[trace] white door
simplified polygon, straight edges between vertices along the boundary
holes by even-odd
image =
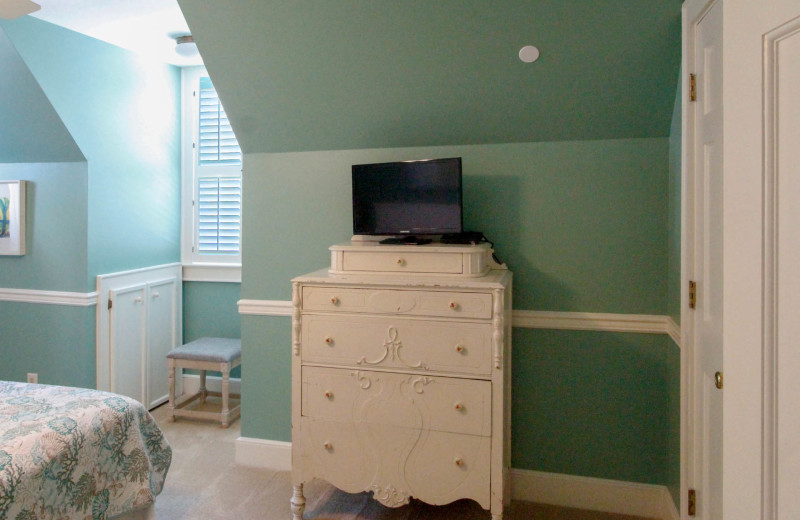
[[[800,478],[800,378],[796,377],[800,370],[800,17],[766,34],[765,40],[766,79],[765,121],[768,128],[765,140],[765,152],[768,158],[765,165],[765,256],[765,328],[765,416],[766,478],[765,516],[781,520],[794,520],[800,517],[800,494],[797,489]]]
[[[147,408],[151,409],[165,401],[168,397],[168,375],[166,354],[177,345],[178,336],[176,328],[177,296],[177,278],[171,278],[148,284],[148,302],[147,321],[149,344],[147,355]]]
[[[110,290],[109,297],[111,308],[109,312],[110,356],[111,374],[110,391],[130,397],[144,403],[146,398],[145,393],[145,377],[144,354],[147,347],[146,308],[146,284],[141,284],[128,287]]]
[[[689,449],[688,487],[696,492],[696,518],[704,520],[720,520],[722,516],[722,431],[723,393],[719,386],[724,385],[722,377],[723,357],[722,327],[723,323],[723,237],[722,233],[723,141],[722,52],[723,2],[718,0],[710,4],[697,2],[694,10],[687,10],[690,54],[685,62],[689,72],[694,75],[695,100],[687,103],[689,128],[688,175],[687,233],[689,237],[687,275],[695,285],[695,306],[686,314],[691,376],[689,393],[691,445]]]

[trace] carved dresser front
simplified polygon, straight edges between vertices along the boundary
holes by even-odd
[[[332,246],[332,267],[293,279],[292,424],[293,519],[301,520],[305,506],[302,484],[318,477],[349,493],[372,491],[374,498],[390,508],[407,504],[412,497],[431,504],[445,504],[468,497],[491,511],[494,520],[500,519],[510,496],[507,476],[509,464],[511,345],[511,272],[492,261],[488,245],[452,245],[394,246],[369,244]]]

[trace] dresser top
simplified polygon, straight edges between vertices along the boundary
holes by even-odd
[[[433,274],[405,275],[401,277],[394,274],[331,274],[328,268],[324,268],[295,278],[291,282],[330,284],[334,284],[342,286],[379,286],[401,288],[437,288],[482,289],[505,288],[511,281],[512,273],[506,269],[492,269],[484,276],[469,278],[456,277],[450,278],[439,276]]]
[[[422,252],[429,253],[473,253],[477,251],[488,251],[490,247],[489,243],[484,242],[476,244],[446,244],[435,242],[421,245],[401,244],[381,244],[376,241],[354,241],[333,245],[329,247],[329,251],[366,251],[371,252],[404,253]]]

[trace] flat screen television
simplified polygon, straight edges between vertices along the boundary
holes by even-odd
[[[462,178],[461,157],[437,159],[352,165],[353,227],[354,235],[385,235],[410,237],[462,232]]]

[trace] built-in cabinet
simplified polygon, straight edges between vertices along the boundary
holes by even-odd
[[[295,520],[302,519],[304,507],[303,483],[319,477],[347,492],[373,491],[373,498],[390,507],[405,505],[413,497],[432,504],[445,504],[463,498],[472,498],[499,520],[510,495],[506,480],[509,464],[510,398],[511,272],[493,262],[488,244],[464,246],[434,244],[422,246],[386,246],[367,243],[332,246],[332,267],[293,279],[293,346],[292,462],[294,493],[291,501]]]
[[[168,375],[166,355],[169,351],[182,343],[182,281],[179,266],[167,266],[158,268],[121,273],[99,277],[98,340],[98,388],[131,397],[143,403],[150,409],[168,400]]]

